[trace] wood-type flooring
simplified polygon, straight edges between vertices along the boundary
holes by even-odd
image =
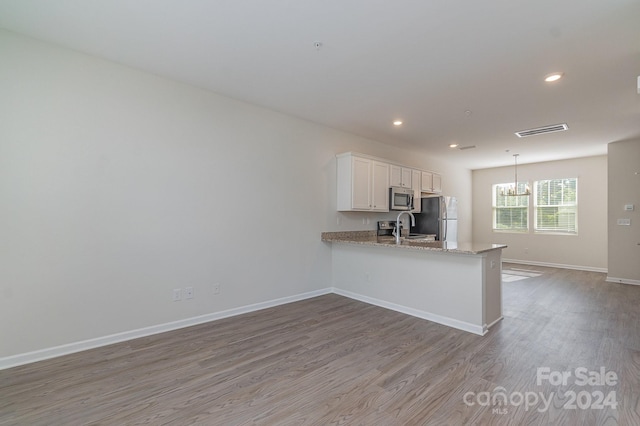
[[[540,276],[503,284],[503,320],[482,337],[340,296],[331,294],[175,331],[147,337],[0,371],[0,425],[126,425],[141,424],[166,425],[640,425],[640,286],[607,283],[602,273],[516,265],[503,266],[536,271]]]

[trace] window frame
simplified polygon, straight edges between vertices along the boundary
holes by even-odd
[[[501,183],[492,185],[492,231],[499,233],[512,233],[523,234],[530,233],[531,228],[530,213],[530,195],[512,196],[505,196],[507,200],[510,199],[516,199],[520,200],[525,196],[527,200],[526,205],[502,206],[498,206],[498,192],[501,187],[506,194],[508,187],[514,187],[515,183],[511,182],[512,183]],[[526,220],[526,228],[498,228],[498,210],[515,209],[520,209],[524,208],[525,212],[524,216]],[[528,182],[518,182],[518,192],[523,192],[528,185]]]
[[[574,236],[578,235],[579,229],[578,230],[579,221],[578,217],[579,207],[578,177],[570,177],[568,178],[560,178],[542,179],[534,181],[533,188],[533,231],[535,234],[546,235],[561,235]],[[575,181],[575,201],[566,203],[563,201],[559,204],[548,204],[538,205],[539,197],[538,195],[540,183],[546,183],[550,184],[555,181]],[[559,208],[572,209],[574,218],[573,231],[565,229],[565,230],[560,229],[544,228],[540,229],[538,223],[539,209],[543,208]],[[561,197],[564,199],[564,190]]]

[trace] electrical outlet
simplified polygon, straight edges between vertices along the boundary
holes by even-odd
[[[221,284],[217,283],[213,285],[213,294],[218,295],[216,294],[220,294],[220,285]]]
[[[173,289],[173,301],[180,301],[182,298],[182,292],[180,288],[176,288],[178,289]]]
[[[193,287],[185,287],[184,292],[185,299],[190,299],[194,298],[194,291]]]

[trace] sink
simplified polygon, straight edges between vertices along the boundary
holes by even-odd
[[[409,234],[409,236],[405,237],[405,239],[410,240],[418,240],[435,241],[435,234]]]
[[[423,244],[433,242],[435,241],[435,235],[431,234],[411,234],[401,239],[403,244]],[[382,243],[395,243],[395,237],[391,236],[377,236],[377,242]]]
[[[419,247],[433,247],[438,248],[442,246],[442,244],[438,241],[431,240],[427,239],[404,239],[406,240],[402,241],[402,245],[405,245]]]

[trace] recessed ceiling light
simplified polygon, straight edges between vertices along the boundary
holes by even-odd
[[[400,126],[404,123],[400,120],[395,120],[394,122],[393,120],[393,125],[396,126]]]
[[[562,78],[564,73],[560,72],[555,72],[545,76],[544,81],[547,82],[554,82]]]
[[[451,148],[455,148],[459,146],[459,144],[453,143],[454,144],[450,144],[449,147]]]

